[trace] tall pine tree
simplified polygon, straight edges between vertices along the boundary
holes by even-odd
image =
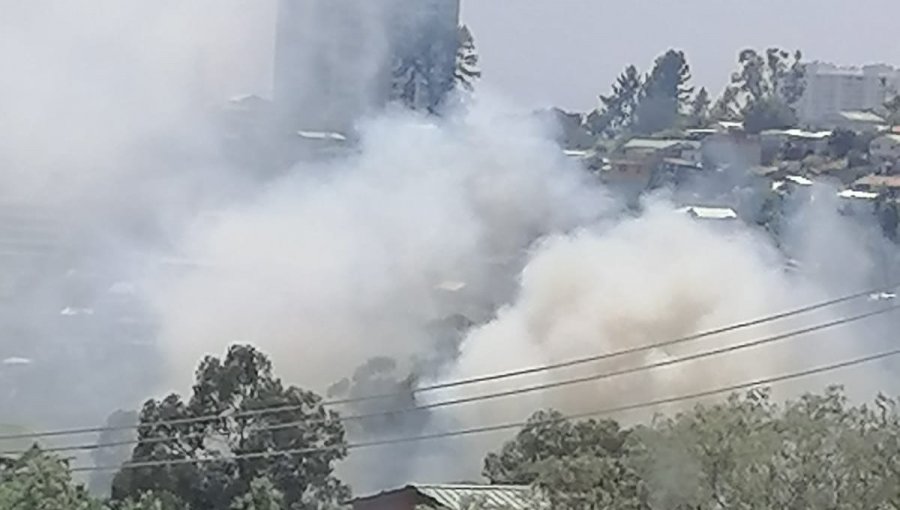
[[[456,54],[455,76],[456,82],[460,87],[471,91],[474,87],[474,82],[481,78],[481,72],[479,68],[479,58],[471,31],[464,25],[459,27],[458,34],[458,46]]]
[[[656,60],[653,68],[644,82],[636,110],[634,127],[634,131],[641,134],[650,134],[676,127],[682,109],[690,99],[694,89],[688,85],[691,79],[690,69],[683,51],[669,50]]]
[[[587,117],[588,126],[594,134],[613,137],[624,130],[629,128],[633,122],[643,83],[643,79],[635,66],[631,65],[625,69],[614,84],[610,95],[600,97],[601,107]]]

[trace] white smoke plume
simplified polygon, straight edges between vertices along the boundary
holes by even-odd
[[[5,68],[0,79],[0,243],[2,247],[2,333],[0,359],[28,358],[29,364],[0,367],[0,407],[4,420],[36,428],[101,422],[119,406],[135,406],[160,379],[160,353],[152,344],[153,330],[141,298],[139,277],[149,271],[145,265],[168,248],[184,222],[206,203],[228,196],[247,179],[222,162],[217,134],[209,116],[234,93],[268,88],[273,40],[274,2],[237,0],[186,2],[168,1],[37,1],[3,2],[0,20],[0,60]]]
[[[277,371],[287,382],[322,391],[377,356],[394,359],[398,380],[412,374],[417,385],[487,374],[642,345],[758,317],[846,292],[879,285],[896,277],[897,249],[862,221],[839,216],[832,189],[816,189],[788,220],[781,251],[757,228],[735,224],[721,229],[688,219],[663,198],[650,198],[640,214],[626,214],[596,180],[563,157],[550,127],[512,114],[487,95],[441,121],[393,111],[362,121],[357,153],[328,163],[298,165],[270,181],[224,163],[208,113],[235,92],[266,89],[273,47],[274,3],[231,0],[133,2],[32,0],[5,7],[0,22],[0,58],[6,65],[0,84],[0,174],[7,199],[26,204],[59,203],[73,222],[77,249],[51,265],[62,276],[76,263],[104,273],[103,292],[129,288],[116,280],[129,279],[156,324],[148,350],[129,349],[102,328],[74,337],[68,327],[50,328],[38,310],[77,312],[66,279],[43,278],[22,305],[4,311],[7,333],[0,345],[0,359],[19,359],[27,349],[37,373],[13,382],[37,398],[1,393],[2,401],[31,406],[2,413],[48,426],[101,421],[102,415],[173,389],[186,391],[196,363],[206,354],[220,355],[230,343],[252,342],[272,357]],[[623,378],[441,410],[412,432],[401,423],[390,434],[447,430],[524,419],[539,406],[581,412],[776,374],[877,349],[898,321],[885,318],[784,343]],[[400,456],[388,451],[353,452],[346,471],[358,491],[425,479],[444,481],[477,477],[482,454],[502,436],[422,444]],[[650,362],[827,320],[866,306],[862,304],[603,364],[428,396],[433,401]],[[782,395],[842,380],[861,395],[892,387],[889,371],[867,368],[783,387]],[[444,350],[433,324],[460,313],[476,323],[459,342]],[[173,272],[147,260],[172,252],[197,264]],[[357,464],[374,458],[392,478],[375,480]],[[784,270],[786,255],[801,262],[795,273]],[[53,413],[33,406],[37,402],[56,402]],[[379,41],[377,27],[366,27],[367,40]],[[3,387],[14,376],[2,366]]]
[[[164,319],[161,339],[174,361],[172,376],[189,377],[196,359],[207,352],[220,352],[229,344],[241,340],[257,343],[274,357],[281,371],[298,377],[306,384],[322,387],[350,373],[360,362],[377,355],[399,358],[428,355],[433,346],[428,339],[428,325],[456,313],[490,315],[494,301],[506,298],[516,264],[533,241],[552,233],[566,231],[597,220],[615,204],[590,178],[561,155],[541,126],[507,120],[506,114],[478,109],[441,124],[409,114],[386,115],[363,126],[360,153],[344,163],[298,166],[291,175],[272,185],[249,203],[222,210],[188,234],[184,256],[207,265],[163,285],[155,294]],[[462,289],[442,290],[444,283],[465,284]],[[452,307],[460,300],[464,309]]]
[[[501,309],[496,319],[472,331],[462,343],[459,361],[443,380],[449,381],[554,363],[639,347],[769,315],[885,282],[870,272],[870,252],[858,245],[847,250],[853,258],[828,252],[829,247],[843,245],[861,226],[847,224],[832,210],[818,210],[817,224],[794,222],[805,233],[796,240],[805,252],[799,259],[814,268],[809,272],[787,273],[784,255],[777,252],[765,237],[745,227],[718,228],[692,220],[664,202],[650,201],[641,216],[622,220],[611,227],[586,229],[574,235],[553,236],[539,245],[522,274],[519,293],[510,305]],[[874,319],[779,342],[633,374],[503,399],[489,400],[440,413],[443,427],[463,427],[477,424],[521,421],[537,408],[555,408],[567,413],[583,413],[705,391],[832,363],[873,352],[882,347],[897,319]],[[430,394],[429,402],[485,394],[650,364],[776,335],[845,316],[868,307],[857,303],[700,340],[572,368]],[[785,397],[831,384],[846,383],[851,394],[866,399],[897,381],[888,369],[869,366],[776,386],[774,394]],[[497,447],[497,435],[465,440],[480,447],[446,451],[460,461],[443,465],[475,466],[485,450]],[[654,412],[673,412],[696,403],[689,402],[611,415],[628,423],[649,418]],[[822,266],[830,264],[830,271],[849,263],[841,278],[822,278]],[[432,462],[417,465],[416,471],[426,470],[439,464]],[[834,195],[829,188],[822,195]]]

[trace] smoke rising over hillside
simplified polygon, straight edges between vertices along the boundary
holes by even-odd
[[[831,189],[817,189],[788,220],[782,248],[756,229],[735,224],[720,228],[689,219],[663,197],[648,197],[640,213],[629,212],[590,175],[565,158],[553,139],[553,126],[515,115],[500,99],[484,94],[440,120],[395,110],[360,120],[356,152],[334,161],[298,164],[274,180],[226,163],[210,115],[232,93],[259,85],[272,48],[247,33],[272,21],[272,4],[241,1],[64,3],[34,0],[5,11],[0,24],[0,58],[12,64],[0,82],[0,175],[10,202],[29,205],[55,204],[64,211],[73,245],[49,260],[25,297],[9,303],[0,358],[29,355],[39,376],[21,376],[0,365],[3,384],[12,379],[16,392],[0,393],[4,416],[45,426],[100,422],[103,415],[168,390],[186,390],[198,359],[237,342],[251,342],[272,356],[277,373],[290,383],[338,394],[376,393],[543,364],[660,341],[748,319],[882,283],[896,277],[896,247],[837,213]],[[577,412],[747,380],[874,350],[898,322],[883,318],[771,347],[759,348],[643,374],[536,394],[405,416],[351,430],[354,438],[388,437],[523,419],[540,406]],[[418,480],[476,478],[481,456],[497,437],[411,446],[400,455],[366,451],[352,454],[345,470],[358,491]],[[849,313],[848,306],[778,324],[595,366],[403,400],[397,406],[563,378],[605,368],[631,366],[783,331]],[[891,372],[868,369],[840,374],[860,394],[889,387]],[[138,329],[121,329],[121,317],[99,313],[111,295],[128,295]],[[49,320],[89,315],[101,324],[79,329]],[[159,263],[168,256],[191,262],[177,268]],[[787,255],[801,261],[798,272],[784,270]],[[373,479],[369,462],[376,462],[385,478]],[[822,380],[783,388],[786,395]],[[81,286],[70,283],[82,274],[93,275]]]

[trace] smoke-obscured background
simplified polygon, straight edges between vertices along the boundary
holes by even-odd
[[[812,189],[788,220],[780,247],[755,227],[703,225],[676,211],[673,196],[646,197],[640,213],[631,210],[563,154],[554,140],[557,128],[541,117],[523,116],[499,94],[484,89],[439,119],[397,110],[369,111],[365,97],[392,32],[377,11],[354,17],[348,30],[366,35],[347,60],[339,47],[324,58],[339,62],[349,109],[361,111],[355,152],[334,160],[299,163],[278,174],[236,164],[225,155],[218,113],[229,98],[247,92],[270,94],[275,4],[249,1],[65,2],[33,0],[5,4],[0,22],[0,178],[3,218],[10,226],[4,241],[4,294],[0,364],[0,421],[36,428],[95,424],[119,409],[136,409],[144,399],[188,387],[198,359],[237,342],[250,342],[271,355],[277,372],[288,382],[340,397],[409,390],[394,406],[409,406],[419,385],[544,364],[689,334],[884,283],[896,275],[896,250],[875,228],[838,215],[832,189]],[[776,347],[760,348],[635,376],[438,411],[406,414],[359,423],[350,436],[364,439],[431,432],[525,417],[540,406],[582,411],[779,373],[815,361],[832,361],[875,348],[895,324],[881,319],[864,327],[850,326]],[[381,454],[377,451],[353,453],[343,468],[356,490],[364,491],[415,480],[456,480],[477,478],[481,456],[496,436]],[[852,395],[867,396],[896,382],[887,368],[843,372]],[[617,361],[632,364],[686,354],[713,341]],[[572,371],[485,385],[480,392],[576,375]],[[790,322],[715,339],[731,343],[790,329]],[[710,198],[733,192],[699,181],[692,195]],[[788,271],[786,260],[799,260],[799,270]],[[784,387],[785,395],[809,386]]]

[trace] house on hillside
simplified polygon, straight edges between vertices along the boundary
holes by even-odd
[[[652,156],[660,160],[669,159],[681,160],[700,164],[700,152],[701,144],[696,141],[677,139],[657,139],[633,138],[623,145],[620,152],[624,158],[634,160]]]
[[[738,219],[738,215],[734,209],[727,207],[693,206],[686,206],[677,210],[680,212],[686,214],[695,219],[702,220],[730,221]]]
[[[886,120],[880,116],[874,113],[866,111],[840,111],[826,116],[820,127],[826,129],[846,129],[857,132],[863,132],[872,133],[886,128]]]
[[[725,132],[720,132],[704,137],[701,143],[701,155],[703,167],[708,169],[735,168],[749,169],[761,165],[762,161],[762,148],[759,136],[748,134],[742,131],[733,130]]]
[[[537,497],[533,489],[527,486],[505,485],[458,485],[436,484],[411,484],[402,488],[353,499],[350,503],[353,510],[466,510],[474,505],[478,508],[494,510],[525,510],[533,508]]]
[[[875,138],[870,144],[870,155],[872,162],[876,164],[893,163],[895,168],[897,167],[897,162],[900,162],[900,134],[889,133]]]
[[[845,215],[850,215],[865,216],[875,214],[877,209],[877,201],[879,198],[879,193],[848,189],[839,191],[837,195],[840,201],[839,212]]]
[[[810,155],[821,155],[828,152],[828,143],[833,131],[808,131],[800,129],[774,129],[763,131],[760,135],[760,140],[762,151],[762,158],[764,162],[771,162],[780,154],[784,154],[790,159],[799,160]]]
[[[859,179],[853,183],[853,190],[864,191],[877,192],[890,197],[895,197],[900,195],[900,176],[870,174]]]

